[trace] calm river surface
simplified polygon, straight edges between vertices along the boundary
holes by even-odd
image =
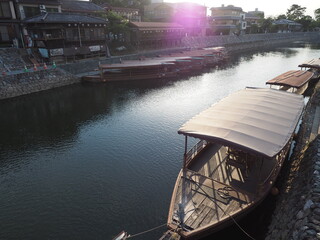
[[[298,69],[298,64],[311,59],[320,57],[320,49],[305,45],[258,52],[245,53],[232,57],[227,65],[221,68],[214,68],[195,76],[169,81],[145,81],[133,83],[118,83],[90,85],[75,85],[43,92],[0,102],[0,239],[110,239],[122,230],[134,234],[160,225],[166,222],[170,198],[177,175],[181,167],[184,148],[184,137],[177,134],[178,128],[190,118],[232,92],[248,86],[265,87],[266,81],[288,70]],[[157,231],[132,239],[157,239],[166,228],[162,228]],[[250,234],[255,235],[253,228],[249,225],[246,229]],[[226,235],[239,230],[231,229]],[[239,235],[237,239],[247,239]]]

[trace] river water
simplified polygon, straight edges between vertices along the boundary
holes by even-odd
[[[133,83],[79,84],[3,101],[0,104],[0,239],[110,239],[122,230],[134,234],[160,225],[166,222],[170,199],[176,177],[181,167],[184,148],[184,137],[177,134],[178,128],[191,117],[231,93],[247,86],[265,87],[265,82],[273,77],[289,70],[299,69],[298,64],[311,59],[320,57],[320,48],[302,44],[288,48],[278,48],[244,53],[231,57],[229,62],[223,66],[209,69],[200,74],[175,80],[159,81],[141,81]],[[157,239],[166,228],[161,229],[132,239]],[[232,232],[238,234],[238,230],[231,227],[231,231],[223,232],[217,236],[226,236]],[[254,227],[247,225],[246,231],[255,236]],[[256,214],[258,218],[264,215]]]

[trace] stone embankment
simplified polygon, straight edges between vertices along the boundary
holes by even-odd
[[[0,100],[10,98],[41,91],[63,86],[70,85],[70,84],[79,82],[79,78],[75,77],[75,76],[60,69],[50,69],[46,70],[41,70],[34,72],[19,73],[14,75],[8,75],[0,77]]]
[[[183,39],[183,46],[193,48],[198,47],[207,47],[224,46],[230,51],[235,51],[255,48],[262,47],[267,47],[282,44],[286,44],[291,43],[297,41],[319,41],[320,36],[320,32],[300,32],[296,33],[275,33],[257,34],[233,35],[211,36],[205,38],[195,37],[191,37]]]
[[[277,198],[276,206],[269,228],[266,240],[313,240],[320,239],[320,139],[319,132],[320,128],[319,124],[320,118],[320,83],[318,83],[314,94],[308,103],[298,135],[296,145],[292,156],[289,162],[287,162],[278,181],[278,186],[280,190],[280,194]]]

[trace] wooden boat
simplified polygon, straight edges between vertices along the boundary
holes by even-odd
[[[168,228],[173,232],[178,233],[184,239],[197,239],[224,228],[246,214],[259,204],[267,195],[275,181],[286,157],[297,125],[304,108],[303,96],[287,92],[270,89],[256,89],[248,88],[232,94],[190,120],[179,129],[178,133],[185,136],[185,149],[183,167],[178,175],[172,196],[167,223]],[[188,136],[200,140],[191,150],[187,152]]]
[[[207,66],[212,66],[223,60],[226,53],[222,48],[213,48],[209,49],[186,51],[175,53],[155,58],[142,58],[138,60],[125,61],[115,64],[103,64],[99,65],[99,73],[82,77],[82,81],[97,82],[117,81],[132,80],[152,79],[178,77],[177,76],[200,70]]]
[[[304,63],[303,63],[297,66],[301,67],[301,69],[308,69],[308,71],[310,71],[314,73],[314,75],[313,79],[318,79],[320,76],[320,58],[318,59],[313,59]]]
[[[266,84],[270,85],[270,87],[275,87],[276,85],[277,89],[285,91],[294,92],[298,94],[303,94],[307,88],[310,80],[314,75],[314,73],[310,71],[300,70],[291,70],[276,77],[266,82]]]

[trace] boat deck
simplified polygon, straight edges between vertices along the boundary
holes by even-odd
[[[189,231],[203,227],[209,224],[214,224],[228,219],[230,215],[233,215],[252,205],[257,195],[257,191],[260,180],[265,178],[270,174],[273,165],[270,163],[263,167],[264,171],[259,175],[257,169],[262,166],[257,163],[260,161],[251,162],[248,160],[249,165],[246,166],[241,163],[232,160],[227,148],[220,145],[216,145],[210,144],[197,155],[197,159],[191,162],[184,175],[182,171],[179,176],[180,179],[176,196],[174,210],[172,218],[174,224],[179,225],[183,221],[184,228]],[[182,200],[182,192],[185,192],[186,197]]]

